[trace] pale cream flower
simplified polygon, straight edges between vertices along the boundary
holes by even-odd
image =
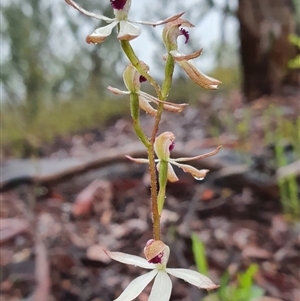
[[[155,152],[158,158],[154,161],[157,162],[157,166],[158,172],[160,169],[160,165],[162,161],[167,162],[168,166],[167,177],[170,182],[175,182],[179,180],[172,166],[174,165],[180,168],[185,172],[190,173],[195,179],[199,180],[203,180],[205,176],[209,170],[205,169],[200,170],[190,165],[179,163],[194,160],[202,159],[213,156],[219,152],[221,146],[217,147],[214,151],[204,154],[197,156],[191,157],[187,157],[174,159],[170,157],[170,153],[174,147],[175,135],[171,132],[164,132],[156,138],[154,145]],[[127,158],[137,163],[149,163],[148,159],[133,158],[127,155]]]
[[[118,25],[119,26],[119,30],[117,38],[120,40],[131,40],[137,37],[142,33],[139,27],[134,24],[139,24],[155,26],[161,25],[173,21],[177,19],[183,15],[183,13],[179,14],[157,22],[137,21],[133,21],[128,19],[128,13],[130,9],[131,5],[131,0],[110,0],[114,12],[115,18],[109,18],[105,16],[95,14],[85,10],[72,0],[64,0],[69,4],[83,14],[96,19],[105,21],[108,25],[101,27],[97,28],[93,33],[86,38],[87,43],[95,43],[93,44],[101,43],[111,34],[113,29]]]
[[[195,27],[191,23],[183,19],[179,18],[167,24],[164,29],[162,35],[165,46],[169,53],[173,58],[176,63],[181,67],[194,82],[204,88],[214,90],[218,88],[218,85],[222,83],[218,80],[208,76],[201,72],[196,66],[194,62],[195,58],[201,55],[202,49],[193,53],[189,55],[186,55],[178,51],[177,38],[182,35],[184,36],[186,40],[185,43],[187,43],[189,39],[189,34],[187,30],[183,29],[183,27]]]
[[[180,112],[189,104],[182,103],[184,104],[178,104],[166,101],[162,101],[155,97],[147,93],[140,90],[141,84],[145,79],[134,67],[131,63],[125,69],[123,73],[123,77],[124,83],[128,91],[123,91],[110,86],[106,88],[113,93],[117,95],[125,94],[126,95],[130,95],[131,93],[135,93],[138,95],[139,103],[140,108],[149,114],[153,116],[157,116],[157,110],[152,107],[149,103],[154,103],[157,105],[162,102],[164,110],[171,112]],[[142,61],[140,61],[142,67],[147,73],[149,70],[149,66]]]
[[[125,289],[118,298],[113,301],[130,301],[136,298],[145,288],[154,278],[154,282],[149,296],[148,301],[169,301],[172,289],[172,282],[169,275],[179,278],[199,288],[210,290],[218,287],[218,285],[214,284],[208,277],[193,270],[178,268],[166,268],[170,253],[170,248],[161,241],[159,240],[149,240],[144,250],[146,259],[141,257],[119,252],[113,252],[105,251],[110,258],[119,262],[136,266],[150,270],[151,271],[134,279]]]

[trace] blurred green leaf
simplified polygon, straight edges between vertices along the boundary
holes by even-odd
[[[208,274],[208,270],[206,257],[205,246],[204,244],[198,237],[194,232],[191,237],[192,241],[192,250],[193,252],[196,265],[198,271],[203,274],[206,275]]]

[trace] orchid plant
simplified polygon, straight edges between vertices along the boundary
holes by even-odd
[[[201,55],[202,49],[191,54],[185,55],[178,50],[177,38],[181,36],[185,36],[185,42],[189,42],[189,34],[186,28],[195,27],[190,22],[181,18],[184,13],[180,13],[160,21],[153,22],[147,21],[133,21],[128,16],[131,6],[131,0],[109,0],[115,17],[110,18],[92,13],[87,11],[72,0],[64,0],[71,6],[86,16],[104,21],[109,24],[96,29],[86,38],[86,42],[96,44],[104,42],[115,28],[118,32],[117,36],[122,50],[127,57],[129,62],[123,73],[123,78],[127,91],[109,86],[108,90],[117,95],[123,94],[129,95],[131,115],[135,132],[147,150],[148,158],[139,159],[128,157],[131,161],[149,164],[149,168],[151,183],[151,209],[153,225],[153,238],[147,242],[144,251],[146,259],[133,255],[117,252],[103,251],[112,259],[127,264],[149,269],[150,272],[142,275],[133,280],[115,301],[130,301],[136,298],[149,283],[155,279],[148,301],[168,301],[171,295],[172,285],[169,275],[182,279],[197,287],[209,290],[218,288],[208,277],[192,270],[176,268],[166,268],[170,253],[170,248],[161,240],[160,219],[166,197],[166,190],[167,182],[177,182],[178,178],[172,166],[174,165],[189,173],[197,180],[202,180],[209,171],[205,169],[199,170],[190,165],[181,163],[186,161],[203,159],[217,154],[222,146],[220,146],[211,152],[194,157],[182,158],[171,158],[171,153],[174,148],[175,135],[170,131],[158,134],[160,121],[164,111],[176,113],[181,112],[187,104],[177,104],[167,101],[168,96],[171,88],[175,63],[179,65],[195,83],[206,89],[217,89],[221,82],[202,73],[195,65],[194,59]],[[136,24],[154,26],[165,25],[162,34],[162,39],[167,52],[162,58],[165,62],[164,79],[161,85],[149,74],[149,66],[138,58],[130,42],[141,34],[141,29]],[[154,121],[150,138],[146,135],[140,124],[140,109],[153,116]],[[155,90],[155,96],[146,93],[141,90],[141,84],[147,80]]]

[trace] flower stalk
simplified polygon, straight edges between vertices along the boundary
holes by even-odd
[[[126,55],[129,60],[132,64],[139,72],[142,76],[144,76],[149,83],[153,86],[156,92],[158,98],[161,99],[161,91],[160,87],[156,82],[142,67],[140,61],[136,55],[129,42],[127,41],[121,41],[121,46],[123,51]]]
[[[198,287],[210,290],[218,287],[207,277],[195,271],[184,269],[166,268],[169,257],[170,249],[161,239],[161,216],[166,198],[166,189],[168,181],[174,182],[179,180],[172,166],[176,166],[189,173],[197,180],[202,180],[209,170],[196,168],[183,162],[202,159],[216,155],[219,151],[221,146],[210,152],[193,157],[179,158],[172,158],[171,153],[174,147],[175,135],[169,131],[159,134],[159,127],[164,111],[178,113],[182,111],[187,104],[176,104],[167,100],[171,89],[175,65],[180,66],[194,82],[203,88],[212,90],[217,89],[221,82],[204,74],[195,66],[194,59],[201,55],[202,49],[191,54],[185,55],[178,50],[177,38],[181,36],[185,37],[185,44],[189,39],[189,32],[184,28],[191,28],[195,26],[182,18],[183,12],[156,22],[130,20],[129,15],[132,0],[109,0],[114,14],[114,19],[92,13],[85,10],[72,0],[64,0],[71,6],[81,13],[89,17],[105,22],[109,24],[98,28],[86,37],[86,43],[101,44],[114,30],[118,31],[117,36],[122,50],[130,62],[123,73],[123,79],[127,90],[125,91],[109,86],[108,90],[117,95],[124,94],[129,96],[131,117],[135,133],[147,149],[147,158],[134,158],[127,156],[127,158],[135,162],[149,164],[151,196],[151,210],[153,226],[153,239],[149,240],[144,250],[146,259],[124,253],[104,251],[110,258],[126,264],[130,264],[152,270],[148,273],[140,276],[131,282],[124,291],[115,301],[133,301],[154,278],[154,283],[148,301],[157,301],[159,296],[160,301],[168,301],[170,297],[172,288],[172,282],[169,276],[170,274]],[[131,45],[130,41],[140,36],[141,30],[137,24],[154,26],[165,25],[162,34],[162,40],[167,51],[163,58],[165,62],[164,79],[161,85],[149,74],[149,66],[139,59]],[[140,109],[154,117],[153,125],[149,138],[140,124]],[[142,81],[148,81],[155,91],[155,97],[141,90]]]
[[[163,104],[159,102],[152,131],[150,142],[148,146],[143,142],[147,148],[149,164],[150,181],[151,191],[151,206],[152,210],[153,232],[153,238],[160,241],[160,218],[166,194],[167,176],[167,171],[168,167],[167,163],[163,164],[162,170],[164,171],[159,174],[159,190],[157,194],[157,180],[154,156],[154,145],[156,136],[159,129],[159,125],[163,111]],[[133,65],[148,81],[155,89],[158,99],[162,101],[165,101],[169,93],[171,88],[174,69],[174,58],[169,54],[165,66],[165,78],[163,82],[162,89],[160,87],[156,82],[142,67],[140,62],[130,44],[128,41],[121,41],[121,45],[124,52]],[[133,125],[138,124],[137,118]],[[137,133],[136,127],[135,129]]]
[[[133,121],[133,125],[135,132],[138,137],[147,148],[149,147],[149,141],[140,125],[139,110],[139,99],[137,94],[135,93],[131,93],[130,96],[130,108],[131,116]]]

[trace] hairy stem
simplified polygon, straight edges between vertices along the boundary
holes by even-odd
[[[159,177],[159,183],[160,187],[157,194],[157,179],[154,148],[154,144],[159,127],[163,110],[163,103],[158,104],[157,113],[151,135],[150,143],[140,126],[139,119],[139,111],[138,94],[132,93],[130,98],[131,100],[131,112],[133,120],[135,132],[147,148],[148,152],[149,166],[149,170],[151,182],[151,204],[153,224],[153,239],[160,240],[160,217],[165,198],[167,181],[167,172],[168,166],[167,162],[161,162]],[[156,92],[158,99],[165,101],[168,96],[171,87],[174,68],[174,61],[171,55],[168,55],[165,70],[165,78],[161,89],[154,79],[144,70],[137,56],[128,41],[121,41],[121,45],[124,52],[134,67],[138,70],[140,74],[146,78],[149,83],[153,86]]]
[[[158,210],[157,191],[157,182],[156,165],[154,159],[154,150],[153,143],[150,143],[148,149],[149,169],[151,185],[151,207],[152,211],[153,231],[153,238],[156,240],[160,240],[160,215]]]
[[[168,162],[160,162],[159,183],[159,190],[157,199],[158,205],[158,212],[160,216],[163,208],[164,203],[166,194],[167,176],[168,166]],[[161,100],[166,100],[168,96],[169,92],[171,88],[173,74],[174,68],[174,60],[171,55],[168,55],[165,68],[165,78],[162,87],[162,95]],[[163,110],[163,104],[159,104],[155,120],[151,137],[151,143],[154,143],[155,139],[157,133]]]
[[[160,215],[158,211],[157,196],[157,182],[156,165],[154,159],[155,159],[154,152],[154,146],[155,136],[152,135],[150,141],[147,140],[147,145],[143,142],[147,148],[148,153],[149,165],[150,180],[151,194],[151,205],[153,225],[153,238],[156,240],[160,240]],[[161,90],[159,86],[156,82],[142,67],[139,60],[135,54],[133,49],[128,41],[121,41],[121,45],[124,52],[134,67],[138,70],[140,74],[146,78],[149,83],[153,86],[159,99],[161,98]],[[139,122],[135,129],[137,131],[139,126]],[[138,121],[139,117],[135,116]]]

